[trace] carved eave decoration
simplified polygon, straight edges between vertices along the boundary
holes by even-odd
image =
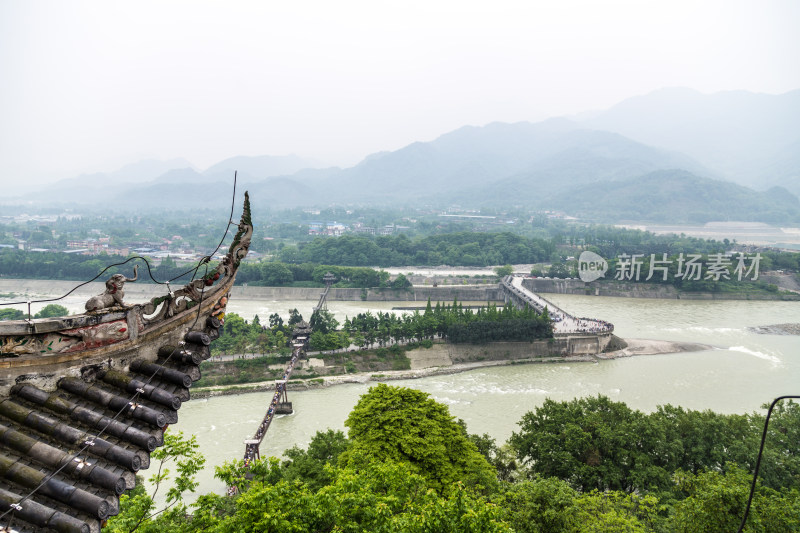
[[[209,343],[219,335],[219,321],[213,315],[222,313],[238,267],[248,251],[252,235],[249,199],[245,192],[243,215],[233,242],[223,260],[199,279],[144,304],[115,306],[74,316],[47,319],[0,322],[0,514],[0,531],[7,526],[19,532],[99,532],[107,518],[119,512],[119,495],[134,487],[136,472],[149,467],[151,451],[162,444],[166,427],[178,421],[177,409],[190,398],[191,384],[200,378],[199,364],[210,357]]]

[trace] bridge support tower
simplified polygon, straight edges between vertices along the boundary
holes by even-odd
[[[279,390],[279,398],[275,408],[275,414],[288,415],[293,413],[292,403],[288,399],[286,386],[287,380],[276,380],[276,389]]]

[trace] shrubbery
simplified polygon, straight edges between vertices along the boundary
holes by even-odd
[[[109,520],[107,531],[126,532],[143,516],[138,531],[150,532],[321,531],[583,533],[603,531],[645,533],[736,531],[743,516],[763,422],[762,414],[732,415],[687,410],[667,405],[648,415],[601,396],[562,402],[549,401],[525,415],[508,444],[498,447],[490,436],[469,435],[464,423],[453,419],[447,407],[420,391],[380,384],[363,395],[346,420],[347,434],[335,430],[318,431],[306,450],[294,447],[284,453],[285,460],[272,458],[256,461],[246,468],[240,460],[216,468],[216,478],[240,491],[237,496],[202,495],[189,510],[175,491],[177,506],[155,515],[152,500],[140,489],[122,499],[121,514]],[[800,424],[800,406],[787,402],[774,411],[768,439],[771,454],[764,457],[764,474],[757,487],[745,532],[779,533],[800,531],[800,441],[795,437]],[[202,465],[193,442],[184,445],[170,438],[164,455],[185,463],[184,479]],[[186,478],[182,486],[193,486]]]

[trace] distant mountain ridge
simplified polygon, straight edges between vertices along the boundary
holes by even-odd
[[[800,89],[778,95],[758,94],[745,91],[729,91],[711,94],[704,94],[687,88],[668,88],[625,100],[607,110],[580,123],[586,127],[616,132],[629,138],[655,147],[682,152],[693,158],[724,178],[762,190],[777,185],[783,186],[796,194],[800,194],[800,130]]]
[[[277,176],[291,175],[303,169],[320,168],[324,165],[315,159],[305,158],[294,155],[282,156],[275,156],[263,155],[261,156],[238,156],[227,159],[213,165],[203,172],[204,176],[223,180],[231,178],[236,170],[244,183],[261,180]]]
[[[781,187],[776,187],[764,192],[759,192],[735,183],[701,177],[682,170],[660,170],[630,179],[607,182],[596,182],[573,191],[554,194],[547,201],[550,208],[567,211],[582,218],[602,222],[637,221],[680,224],[700,224],[713,221],[755,221],[776,224],[800,221],[800,200]]]
[[[79,177],[64,181],[35,196],[37,201],[49,199],[89,203],[113,199],[118,205],[158,207],[174,205],[177,200],[217,207],[228,202],[228,194],[208,194],[214,190],[229,190],[234,171],[238,171],[238,182],[249,189],[255,204],[275,208],[337,204],[410,205],[518,206],[523,208],[553,209],[606,222],[644,217],[648,220],[687,222],[733,219],[736,212],[745,213],[741,219],[799,224],[798,199],[792,193],[800,192],[800,130],[794,126],[800,107],[800,90],[776,96],[737,92],[706,95],[687,89],[666,89],[624,101],[606,111],[582,115],[580,120],[556,118],[541,122],[493,123],[483,126],[465,126],[427,142],[416,142],[396,151],[374,153],[351,168],[320,168],[319,162],[296,156],[236,156],[198,172],[184,161],[142,162],[113,173]],[[723,181],[731,172],[759,192]],[[615,199],[626,199],[617,209],[608,209]]]
[[[38,202],[56,202],[64,204],[73,203],[81,204],[94,202],[104,197],[108,198],[110,194],[116,195],[118,190],[133,187],[143,181],[151,181],[170,172],[177,168],[191,167],[190,163],[183,158],[167,160],[144,160],[126,165],[115,171],[84,174],[71,178],[64,179],[47,186],[40,191],[24,195],[23,198],[34,200]]]
[[[111,199],[134,206],[141,204],[149,207],[164,206],[176,203],[174,199],[197,195],[197,200],[218,204],[219,197],[205,198],[201,194],[193,195],[185,190],[189,186],[202,184],[208,186],[217,183],[221,188],[230,187],[233,182],[234,172],[238,172],[237,181],[243,184],[258,182],[277,176],[295,173],[303,169],[319,166],[319,162],[313,159],[291,155],[287,156],[238,156],[224,160],[201,172],[192,167],[185,159],[162,160],[145,160],[125,166],[116,171],[105,173],[85,174],[72,178],[61,180],[35,193],[26,194],[22,198],[47,203],[72,204],[101,204]]]
[[[413,201],[436,195],[459,197],[461,191],[483,188],[488,183],[498,183],[516,176],[522,180],[542,174],[548,175],[559,174],[559,179],[569,178],[564,184],[577,184],[603,179],[619,179],[659,169],[683,168],[702,173],[708,173],[703,167],[684,155],[651,148],[613,133],[583,129],[578,125],[565,119],[554,119],[538,123],[495,123],[482,127],[464,127],[426,143],[415,143],[394,152],[365,160],[355,167],[343,170],[316,183],[331,198],[378,202],[390,195],[396,201]],[[560,169],[574,165],[574,154],[614,163],[603,170],[588,163],[564,176]]]

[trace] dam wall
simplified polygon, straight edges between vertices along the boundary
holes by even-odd
[[[449,360],[453,364],[483,361],[508,360],[527,360],[533,358],[595,355],[603,352],[611,342],[613,334],[600,335],[569,335],[557,336],[551,339],[528,342],[493,342],[485,344],[466,344],[436,343],[430,348],[421,348],[408,352],[408,356],[411,360],[421,357],[443,360]]]
[[[416,301],[425,303],[429,298],[433,301],[452,302],[455,298],[459,301],[498,302],[503,302],[502,289],[495,284],[490,286],[468,286],[416,287],[406,290],[401,290],[374,288],[369,289],[349,288],[331,288],[327,296],[327,301]],[[235,286],[230,293],[233,298],[261,299],[270,300],[318,300],[324,288],[267,287],[243,286]]]
[[[592,282],[584,282],[579,279],[560,279],[526,278],[523,282],[523,286],[534,293],[549,293],[634,298],[682,299],[691,300],[800,300],[799,294],[771,293],[763,291],[743,292],[698,292],[680,291],[673,286],[655,283],[609,280],[600,280]]]
[[[429,286],[417,286],[407,290],[400,290],[376,288],[367,289],[353,288],[331,288],[327,297],[327,301],[418,301],[424,304],[429,297],[432,301],[452,302],[455,298],[459,301],[486,302],[503,302],[502,290],[497,283],[483,285],[448,285],[435,287]],[[75,288],[81,282],[22,279],[0,279],[0,294],[14,295],[14,299],[22,300],[49,297],[53,294],[65,294]],[[276,300],[318,300],[325,288],[267,287],[247,285],[236,285],[230,291],[233,298]],[[125,284],[126,301],[136,302],[141,299],[146,299],[166,293],[166,285],[136,282]],[[89,297],[103,292],[105,288],[104,282],[93,282],[78,289],[71,294]],[[173,290],[183,285],[172,285]]]

